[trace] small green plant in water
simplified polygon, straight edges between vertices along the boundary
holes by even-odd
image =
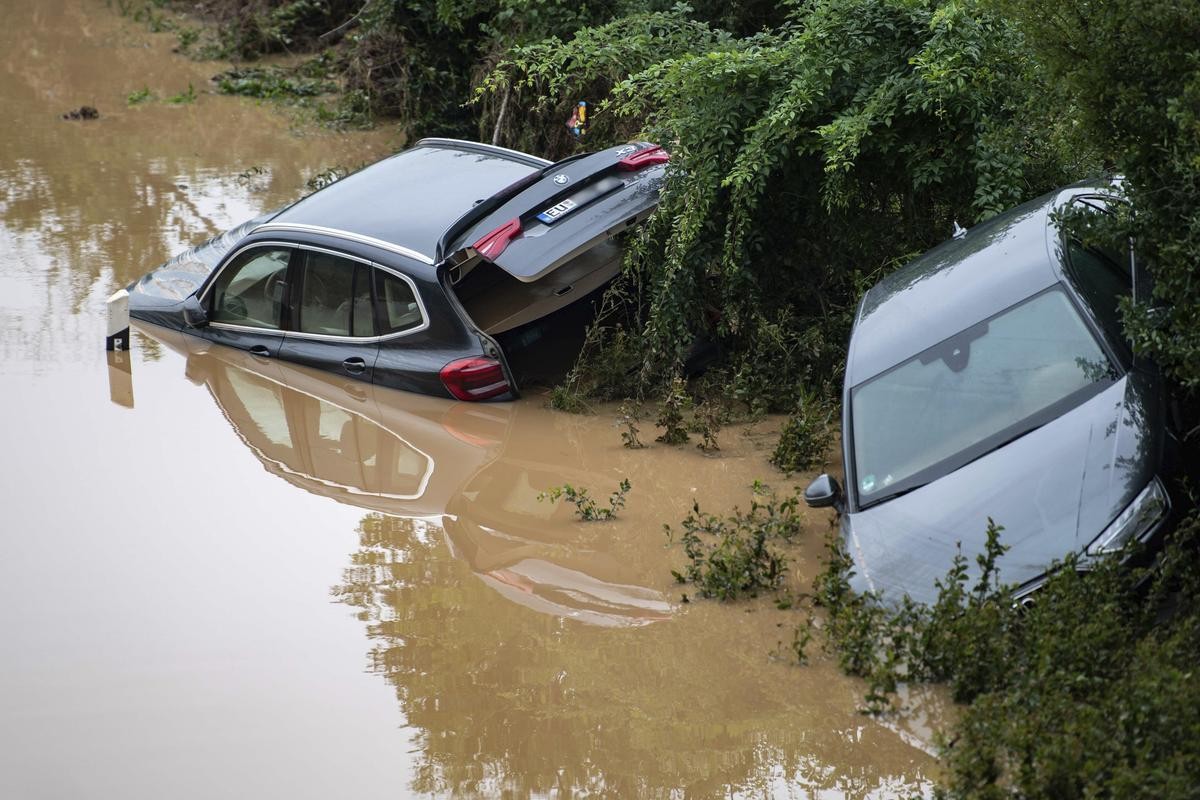
[[[321,171],[316,174],[306,182],[306,187],[311,191],[315,192],[328,186],[349,175],[352,171],[345,167],[338,165],[326,169]]]
[[[702,403],[696,407],[693,418],[688,426],[688,430],[699,435],[702,439],[696,446],[705,453],[712,453],[720,450],[717,435],[721,428],[724,420],[724,411],[719,404],[710,400]]]
[[[732,515],[724,518],[702,512],[697,501],[693,503],[692,511],[681,523],[678,538],[683,545],[688,562],[682,571],[671,570],[678,583],[692,583],[700,596],[724,601],[757,595],[759,591],[777,589],[787,568],[784,558],[769,545],[773,541],[792,541],[802,529],[798,498],[794,495],[780,501],[761,484],[756,482],[755,493],[749,512],[735,509]],[[675,541],[676,534],[669,524],[663,527],[669,541]]]
[[[582,394],[578,391],[569,383],[556,386],[551,390],[549,404],[554,410],[575,414],[587,414],[591,409],[584,399]]]
[[[630,449],[639,449],[644,448],[645,444],[641,442],[638,435],[640,430],[637,424],[640,420],[639,409],[634,401],[627,401],[620,406],[618,412],[619,418],[625,429],[620,433],[624,447]]]
[[[129,93],[126,98],[128,106],[135,106],[153,99],[155,94],[147,87],[143,87],[142,89]]]
[[[239,173],[236,177],[239,182],[244,184],[249,183],[261,176],[268,174],[268,170],[264,167],[260,165],[254,165]]]
[[[587,489],[582,487],[577,488],[569,484],[564,484],[539,493],[537,500],[555,502],[562,498],[575,505],[575,512],[582,521],[607,521],[616,517],[618,511],[624,507],[626,495],[632,489],[629,479],[621,479],[617,489],[610,495],[608,507],[602,507],[589,494]]]
[[[201,32],[198,28],[188,27],[181,27],[176,32],[179,52],[186,54],[199,39]]]
[[[684,423],[684,413],[690,406],[691,402],[686,390],[686,384],[681,377],[675,376],[670,383],[667,392],[660,405],[656,426],[665,430],[655,440],[672,445],[684,444],[690,439]]]
[[[188,88],[184,91],[171,97],[167,98],[166,102],[175,105],[180,105],[193,103],[197,98],[197,94],[192,83],[189,82]]]
[[[821,463],[833,439],[834,432],[832,424],[833,411],[812,389],[801,389],[796,409],[785,424],[781,431],[779,440],[770,460],[774,465],[787,472],[811,469]]]
[[[812,641],[814,628],[811,619],[803,624],[795,627],[791,641],[787,643],[781,640],[771,655],[778,660],[788,660],[793,659],[802,666],[809,662],[808,649]]]

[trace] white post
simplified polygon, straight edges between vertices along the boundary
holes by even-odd
[[[124,288],[112,294],[107,301],[107,322],[106,351],[125,351],[129,350],[130,335],[129,294]]]

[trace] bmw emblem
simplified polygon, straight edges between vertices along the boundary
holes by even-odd
[[[569,182],[569,178],[566,174],[560,173],[554,176],[552,180],[557,185],[564,185]]]

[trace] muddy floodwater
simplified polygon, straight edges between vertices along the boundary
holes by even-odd
[[[445,796],[776,797],[815,798],[909,797],[929,791],[932,700],[901,719],[874,720],[857,713],[863,690],[818,652],[802,667],[785,650],[802,615],[777,609],[772,598],[726,605],[683,602],[669,571],[683,562],[661,528],[684,517],[695,498],[713,512],[748,504],[753,480],[790,486],[766,461],[777,420],[722,431],[717,457],[690,447],[625,450],[611,412],[577,417],[549,411],[541,396],[504,404],[461,404],[372,388],[151,329],[136,333],[131,353],[105,358],[105,297],[191,243],[299,196],[318,172],[379,158],[402,144],[394,129],[340,134],[304,126],[285,110],[209,93],[209,77],[225,67],[172,55],[173,35],[152,33],[98,0],[44,0],[7,7],[0,39],[0,528],[0,798],[301,798]],[[583,524],[564,507],[537,501],[539,491],[566,481],[605,495],[624,477],[633,483],[627,507],[614,522]],[[809,539],[791,550],[789,587],[801,589],[816,567],[829,518],[811,511]],[[99,119],[63,120],[64,111],[95,106]],[[153,99],[129,106],[127,96],[144,88]],[[193,102],[166,102],[193,86]]]

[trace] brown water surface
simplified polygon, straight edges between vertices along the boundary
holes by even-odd
[[[305,180],[326,168],[376,159],[396,147],[393,133],[339,134],[303,129],[279,110],[203,92],[220,65],[173,57],[171,35],[149,33],[96,0],[50,0],[9,9],[0,33],[0,108],[7,117],[0,135],[0,511],[0,798],[312,797],[445,795],[859,798],[905,796],[926,791],[931,763],[920,718],[938,707],[929,702],[905,722],[858,715],[862,688],[816,654],[810,667],[773,652],[790,642],[799,614],[777,610],[769,597],[742,604],[683,603],[669,572],[682,558],[661,533],[698,499],[711,511],[748,503],[754,479],[789,485],[765,461],[774,422],[722,432],[719,458],[688,448],[623,449],[611,415],[569,416],[547,411],[538,397],[507,404],[468,405],[375,389],[150,328],[137,335],[133,352],[105,359],[103,298],[185,246],[303,193]],[[606,495],[625,476],[634,487],[617,522],[582,524],[565,507],[537,501],[538,491],[567,481]],[[793,591],[812,573],[828,521],[814,511],[809,541],[790,553]],[[100,109],[98,121],[63,121],[59,115],[86,103]],[[125,97],[145,86],[161,99],[128,108]],[[191,83],[200,94],[193,104],[167,104]]]

